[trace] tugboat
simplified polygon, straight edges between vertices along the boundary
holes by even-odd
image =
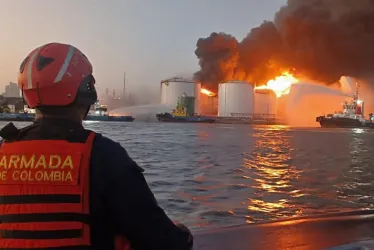
[[[13,122],[30,122],[34,121],[36,116],[35,114],[35,110],[24,107],[24,109],[19,111],[20,112],[14,112],[14,108],[12,113],[12,109],[9,106],[5,105],[1,105],[0,108],[1,112],[0,113],[0,121]]]
[[[359,86],[356,82],[356,90],[355,94],[353,98],[350,102],[345,101],[343,104],[343,112],[336,112],[333,114],[329,114],[325,116],[320,116],[316,117],[316,122],[319,122],[321,127],[326,128],[351,128],[368,127],[372,127],[374,124],[369,121],[365,120],[365,118],[363,114],[364,110],[364,102],[358,98],[358,92]]]
[[[214,123],[215,119],[207,117],[203,117],[199,115],[195,115],[194,112],[195,108],[194,105],[194,101],[195,97],[190,97],[185,94],[182,95],[182,96],[178,98],[176,109],[173,110],[172,113],[167,113],[169,112],[164,113],[156,114],[158,121],[163,122],[168,122],[189,123]]]
[[[31,122],[35,120],[35,114],[31,113],[23,112],[25,113],[19,112],[21,113],[0,113],[0,121],[13,122]]]
[[[104,105],[99,105],[99,103],[95,103],[92,110],[91,109],[84,120],[87,121],[107,121],[126,122],[132,122],[136,119],[134,117],[130,116],[117,116],[109,115],[105,112],[107,112],[107,107]]]

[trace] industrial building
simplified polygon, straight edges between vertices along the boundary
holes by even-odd
[[[246,82],[240,81],[230,81],[223,83],[219,84],[218,93],[218,116],[223,117],[251,117],[254,112],[254,88],[252,84]]]
[[[17,83],[10,82],[9,84],[5,86],[5,91],[2,95],[5,97],[17,98],[21,97],[20,90]]]
[[[177,77],[172,78],[161,81],[160,85],[161,91],[161,104],[168,105],[173,107],[177,107],[176,106],[178,102],[178,98],[184,95],[195,98],[195,113],[199,113],[201,90],[201,84],[196,82],[190,79],[181,78]]]
[[[161,81],[161,104],[170,106],[171,107],[176,107],[178,102],[178,98],[184,95],[188,96],[195,97],[195,113],[200,113],[204,115],[211,116],[228,117],[266,119],[275,118],[277,114],[277,97],[274,91],[267,89],[255,89],[253,84],[243,81],[231,81],[220,83],[218,87],[218,92],[213,95],[208,95],[200,92],[203,86],[190,79],[178,78],[176,77]]]
[[[24,102],[23,98],[19,97],[5,97],[1,95],[0,96],[0,105],[5,105],[9,107],[12,113],[13,112],[18,112],[24,109]]]
[[[258,115],[269,116],[275,116],[277,113],[277,97],[274,91],[273,91],[269,89],[255,89],[254,98],[255,103],[254,106],[254,114]]]
[[[202,93],[200,97],[200,113],[209,116],[216,116],[218,112],[218,95],[210,96]]]

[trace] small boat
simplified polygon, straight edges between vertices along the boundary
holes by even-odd
[[[343,102],[343,111],[339,112],[335,112],[334,114],[330,114],[316,117],[316,122],[319,122],[321,127],[326,128],[351,128],[370,127],[374,127],[374,123],[372,123],[372,116],[370,116],[370,120],[366,120],[364,116],[364,102],[358,98],[358,89],[360,85],[356,84],[356,92],[353,98],[350,102]]]
[[[35,114],[33,113],[21,112],[23,113],[0,113],[0,121],[13,122],[11,121],[22,122],[30,122],[34,120],[35,118]]]
[[[347,212],[317,216],[304,217],[260,223],[198,231],[194,232],[194,250],[249,250],[292,249],[319,250],[323,249],[328,250],[345,250],[374,249],[374,210],[361,210],[359,211]]]
[[[89,121],[101,121],[124,122],[132,122],[136,119],[135,118],[131,116],[118,116],[110,115],[106,114],[107,110],[107,107],[103,105],[99,105],[97,102],[89,112],[84,120]],[[31,122],[35,120],[35,110],[31,109],[26,110],[26,108],[24,112],[16,113],[0,113],[0,121],[5,121],[10,122],[14,121],[19,122]]]
[[[107,106],[105,105],[99,105],[99,103],[96,103],[93,107],[93,109],[91,109],[84,120],[87,121],[103,121],[122,122],[132,122],[136,119],[134,117],[130,116],[116,116],[107,114]]]
[[[195,115],[195,109],[194,105],[195,101],[195,97],[191,97],[186,95],[187,94],[184,94],[178,98],[178,100],[176,108],[170,113],[167,112],[165,113],[156,114],[158,121],[162,122],[166,122],[189,123],[214,123],[215,119],[214,118],[206,117],[198,115]]]

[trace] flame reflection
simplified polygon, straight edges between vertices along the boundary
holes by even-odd
[[[291,204],[289,198],[294,197],[301,197],[305,194],[301,190],[293,187],[292,180],[299,178],[300,172],[292,163],[291,153],[293,150],[290,144],[290,137],[288,127],[282,126],[268,126],[257,128],[253,136],[255,140],[252,152],[245,155],[244,167],[252,173],[242,178],[253,180],[252,188],[256,191],[248,198],[247,205],[250,214],[246,218],[246,223],[253,223],[258,216],[251,216],[251,214],[265,213],[277,219],[294,216],[298,216],[302,213],[295,206]]]
[[[358,204],[365,204],[367,208],[373,208],[372,182],[372,155],[371,146],[363,139],[368,136],[363,129],[352,129],[351,140],[349,144],[350,154],[350,161],[349,165],[342,168],[339,183],[335,185],[338,197],[342,200],[349,202],[352,207]]]
[[[293,150],[290,144],[290,130],[288,126],[255,126],[253,130],[244,130],[249,132],[247,136],[237,131],[237,127],[222,127],[214,133],[203,126],[198,129],[197,135],[199,149],[194,156],[195,167],[188,179],[184,180],[189,186],[178,191],[178,197],[182,200],[188,200],[194,207],[193,213],[187,213],[183,216],[185,220],[197,215],[192,224],[197,228],[221,225],[232,225],[267,220],[285,218],[301,215],[300,206],[292,202],[299,197],[303,200],[304,192],[299,184],[296,188],[295,182],[300,173],[292,163],[291,155]],[[204,150],[211,145],[215,145],[209,150]]]

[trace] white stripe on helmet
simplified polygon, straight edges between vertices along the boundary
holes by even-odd
[[[63,77],[66,73],[71,60],[74,54],[75,50],[76,49],[72,46],[69,46],[69,50],[65,58],[64,64],[61,66],[60,70],[55,79],[53,83],[56,83],[62,80]]]

